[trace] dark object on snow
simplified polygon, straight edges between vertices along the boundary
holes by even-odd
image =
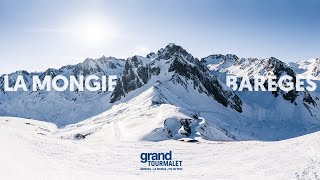
[[[198,119],[198,115],[196,114],[192,114],[191,117],[195,119]]]
[[[79,133],[75,135],[74,134],[74,139],[79,140],[87,138],[85,137],[92,134],[90,133],[84,134],[84,135]]]
[[[76,140],[85,139],[86,136],[81,134],[77,134],[75,135],[74,136],[74,137]]]
[[[181,119],[180,121],[181,125],[186,132],[187,133],[180,133],[183,135],[187,136],[187,137],[191,135],[191,131],[190,122],[188,122],[192,120],[190,119]]]
[[[186,142],[195,143],[199,142],[200,141],[193,139],[191,139]]]
[[[179,139],[179,141],[193,143],[199,143],[199,141],[195,139],[181,138],[183,139]]]

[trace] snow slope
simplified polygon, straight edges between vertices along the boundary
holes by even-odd
[[[289,179],[319,179],[320,159],[320,133],[315,133],[288,140],[271,142],[247,141],[210,141],[202,140],[198,143],[189,143],[171,140],[156,142],[143,141],[135,142],[129,142],[107,143],[103,141],[61,139],[55,135],[61,133],[53,124],[37,121],[16,118],[0,117],[0,136],[1,148],[0,159],[1,179],[71,179],[104,179],[108,178],[127,179],[210,179]],[[173,150],[174,157],[183,161],[183,171],[139,171],[141,165],[139,157],[142,152],[167,152]]]
[[[172,93],[170,92],[165,92],[164,88],[160,94],[158,87],[151,87],[151,88],[143,92],[129,101],[115,106],[102,114],[76,124],[70,125],[61,130],[58,135],[71,140],[76,134],[89,134],[86,139],[90,140],[110,142],[125,141],[138,141],[142,140],[157,141],[172,139],[177,139],[185,137],[178,132],[181,127],[181,119],[191,119],[193,125],[195,126],[190,137],[198,139],[203,136],[212,140],[232,140],[227,131],[221,129],[213,124],[209,125],[204,119],[193,119],[190,115],[200,109],[190,105],[190,107],[173,105],[183,101],[173,94],[166,95],[173,104],[165,104],[155,105],[153,102],[164,96],[162,95],[165,93]],[[223,113],[224,107],[205,96],[197,100],[204,102],[206,101],[214,105],[216,110],[220,109]],[[204,108],[209,112],[210,108],[207,107],[208,104],[204,104]],[[202,127],[203,130],[198,129]]]

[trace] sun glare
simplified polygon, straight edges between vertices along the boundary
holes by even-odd
[[[76,39],[76,40],[82,43],[87,43],[91,45],[98,45],[106,41],[111,37],[112,37],[112,28],[110,23],[104,21],[99,18],[95,17],[91,17],[93,18],[84,18],[77,22],[75,22],[71,29],[72,36],[73,35]]]

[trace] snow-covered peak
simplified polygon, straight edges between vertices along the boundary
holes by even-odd
[[[152,61],[150,58],[148,58],[141,56],[136,55],[130,58],[128,58],[128,61],[127,59],[126,64],[130,64],[134,67],[136,68],[140,66],[144,66]]]
[[[214,71],[227,72],[227,69],[231,67],[232,66],[237,64],[239,59],[236,55],[230,54],[225,55],[219,54],[214,54],[212,55],[211,55],[201,59],[201,62],[207,65],[210,70]]]
[[[189,61],[192,61],[194,59],[192,55],[190,54],[184,49],[181,46],[171,43],[165,47],[160,49],[157,54],[158,56],[158,60],[168,60],[176,57],[182,59]]]
[[[315,78],[316,79],[320,79],[320,58],[315,58],[313,59],[300,61],[298,62],[291,62],[287,64],[298,74],[307,77]]]
[[[229,57],[221,55],[216,55],[214,56],[209,56],[206,58],[202,58],[202,62],[206,63],[208,68],[210,69],[212,73],[219,76],[223,80],[225,80],[225,75],[230,74],[234,75],[240,78],[245,77],[253,78],[253,77],[258,75],[261,76],[267,76],[274,75],[279,78],[283,75],[289,75],[294,78],[296,75],[292,69],[283,62],[278,59],[274,57],[267,58],[263,59],[253,58],[243,58],[239,59],[235,58],[237,56],[229,56]],[[280,91],[282,90],[278,90],[272,92],[276,98],[280,94],[282,94],[284,99],[294,103],[299,93],[295,91],[286,92]],[[313,101],[308,102],[314,102]]]
[[[176,44],[174,43],[169,43],[168,46],[171,47],[176,46]]]
[[[153,52],[150,53],[145,57],[151,59],[152,59],[152,60],[156,58],[157,56],[157,54]]]
[[[225,55],[217,54],[215,55],[211,55],[207,57],[202,59],[201,61],[206,64],[208,68],[212,71],[223,73],[231,74],[235,75],[239,77],[246,76],[262,75],[263,76],[272,75],[276,73],[278,72],[276,71],[282,70],[280,71],[286,70],[290,71],[289,67],[283,62],[276,58],[272,57],[263,59],[253,58],[239,58],[235,55],[229,54]]]
[[[211,55],[200,60],[204,63],[210,64],[214,64],[225,63],[229,62],[233,63],[237,62],[238,58],[239,59],[236,55],[232,54],[228,54],[224,55],[220,54],[214,54],[212,55]]]

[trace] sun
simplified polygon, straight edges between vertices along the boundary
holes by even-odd
[[[102,23],[93,19],[92,21],[83,22],[79,28],[77,30],[78,36],[79,38],[84,40],[85,41],[94,43],[98,43],[104,39],[107,33],[106,29]]]
[[[70,32],[71,32],[75,39],[81,43],[86,43],[90,45],[98,45],[108,40],[108,38],[112,37],[112,28],[111,24],[105,21],[98,17],[89,17],[85,18],[82,18],[75,22],[74,22]]]

